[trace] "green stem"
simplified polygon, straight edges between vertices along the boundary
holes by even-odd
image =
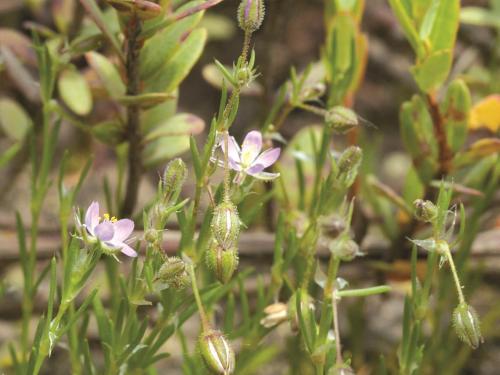
[[[448,248],[445,254],[448,260],[450,267],[454,280],[460,304],[465,302],[465,300],[462,289],[458,275],[451,252]]]
[[[194,270],[194,266],[191,264],[189,268],[190,269],[190,273],[193,292],[195,299],[199,312],[202,328],[203,331],[207,331],[210,329],[210,325],[205,311],[203,307],[203,306],[197,285],[196,278]]]

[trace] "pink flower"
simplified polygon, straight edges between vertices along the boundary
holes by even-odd
[[[233,136],[229,137],[228,154],[228,159],[230,168],[238,172],[246,174],[262,180],[271,180],[279,177],[279,173],[274,173],[264,172],[264,169],[270,166],[276,162],[280,155],[280,148],[271,148],[261,153],[262,147],[262,134],[258,131],[251,131],[246,136],[240,148]],[[224,140],[221,140],[221,147],[225,152]],[[241,181],[242,178],[237,177],[237,181]]]
[[[95,201],[90,204],[85,215],[85,224],[83,225],[91,241],[101,242],[104,250],[113,253],[117,250],[130,257],[136,257],[138,252],[124,242],[132,233],[134,228],[134,222],[129,219],[124,219],[118,220],[114,217],[110,218],[109,214],[104,214],[102,219],[100,216],[99,203]]]

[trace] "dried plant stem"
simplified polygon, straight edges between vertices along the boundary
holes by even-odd
[[[129,105],[127,108],[127,137],[129,145],[128,158],[128,177],[125,196],[120,212],[120,216],[129,216],[132,214],[136,204],[140,182],[143,170],[142,151],[142,139],[140,131],[140,109],[138,105]],[[141,31],[141,26],[140,21],[137,17],[133,16],[129,23],[129,31],[127,37],[127,50],[126,65],[127,87],[127,95],[133,96],[139,94],[140,87],[139,70],[139,52],[140,50],[138,38]]]

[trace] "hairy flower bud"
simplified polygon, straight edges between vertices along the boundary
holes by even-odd
[[[176,199],[177,200],[187,176],[187,168],[185,164],[182,159],[177,158],[170,161],[165,169],[162,180],[161,184],[161,188],[165,203],[171,200],[175,203]]]
[[[335,106],[327,111],[325,114],[324,120],[327,126],[331,128],[335,132],[343,134],[358,126],[359,124],[358,117],[355,112],[348,108],[340,106]]]
[[[178,290],[184,288],[189,282],[189,275],[186,268],[186,264],[183,260],[178,257],[172,257],[167,259],[158,272],[157,279],[171,287]]]
[[[351,261],[357,256],[361,255],[360,251],[359,246],[356,242],[346,236],[342,236],[332,241],[331,241],[328,247],[332,254],[337,257],[343,261]]]
[[[235,355],[227,340],[226,340],[221,332],[211,329],[202,333],[200,337],[199,344],[200,351],[203,359],[208,368],[217,374],[224,375],[229,375],[234,372],[235,364]]]
[[[455,309],[453,313],[453,324],[458,337],[472,348],[476,349],[483,340],[480,330],[480,324],[478,316],[474,308],[470,306],[466,303],[460,303]]]
[[[206,253],[206,262],[209,269],[213,271],[215,276],[218,281],[224,284],[228,282],[231,278],[234,272],[237,268],[239,262],[238,257],[237,249],[235,248],[224,249],[223,247],[214,241]]]
[[[230,201],[225,201],[215,207],[211,224],[212,233],[215,239],[225,250],[236,246],[240,230],[240,222],[236,206]]]
[[[337,179],[343,188],[347,188],[351,186],[354,182],[356,178],[362,159],[362,151],[360,147],[354,146],[350,146],[342,153],[337,163],[338,167]]]
[[[288,319],[288,308],[286,304],[282,303],[275,303],[268,306],[264,309],[265,317],[260,320],[260,324],[266,328],[271,328],[280,324]]]
[[[417,219],[424,222],[433,222],[437,216],[438,210],[434,203],[428,200],[417,199],[414,202],[415,211],[414,214]]]
[[[238,9],[237,17],[240,27],[245,31],[251,33],[259,29],[263,21],[265,12],[264,0],[242,0]]]

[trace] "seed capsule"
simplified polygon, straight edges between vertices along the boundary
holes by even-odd
[[[206,262],[209,269],[213,271],[215,276],[218,281],[224,284],[228,282],[231,278],[234,272],[237,268],[239,262],[237,250],[236,248],[225,249],[214,241],[212,245],[209,249],[206,254]]]
[[[437,216],[438,210],[434,203],[428,200],[417,199],[414,202],[415,211],[414,214],[417,219],[424,222],[433,222]]]
[[[265,12],[264,1],[262,0],[242,0],[238,9],[237,17],[240,27],[245,31],[251,33],[259,29],[263,21]]]
[[[204,361],[208,368],[217,374],[224,375],[229,375],[234,372],[235,364],[235,356],[234,352],[221,332],[211,329],[201,334],[199,344],[201,354]]]
[[[163,282],[167,284],[173,288],[179,290],[184,288],[189,282],[189,275],[187,271],[185,262],[181,259],[177,257],[171,257],[162,265],[158,273],[157,278]]]
[[[214,210],[213,216],[211,224],[212,233],[217,242],[225,249],[228,249],[236,246],[238,240],[240,228],[240,222],[236,206],[231,201],[225,201],[217,206]]]
[[[453,324],[458,337],[472,348],[476,349],[483,341],[480,330],[480,324],[478,316],[474,308],[465,303],[460,303],[455,309],[453,313]]]

